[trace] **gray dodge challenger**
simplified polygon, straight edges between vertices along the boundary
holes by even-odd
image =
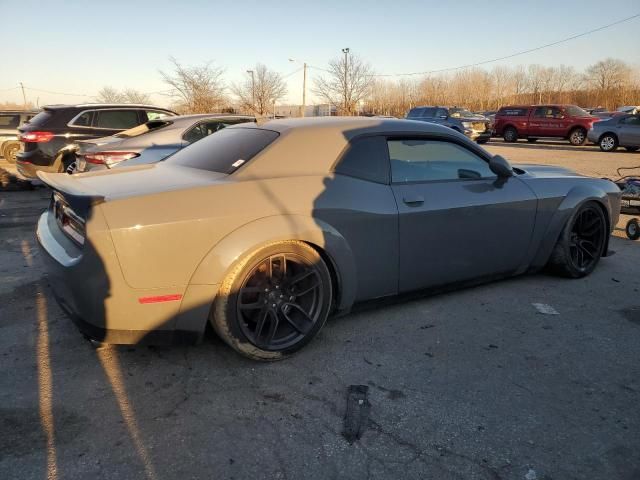
[[[200,340],[208,324],[235,350],[255,360],[278,360],[300,349],[318,333],[328,316],[347,312],[356,303],[418,290],[427,292],[535,271],[544,267],[570,278],[587,276],[608,251],[608,238],[619,216],[620,190],[607,180],[584,177],[558,167],[526,165],[513,167],[501,156],[493,156],[460,133],[439,125],[395,119],[333,117],[329,118],[277,120],[259,126],[248,124],[229,127],[176,153],[164,162],[75,175],[39,173],[40,178],[54,190],[50,207],[38,220],[37,237],[50,267],[50,284],[60,304],[85,335],[104,343],[158,343]]]

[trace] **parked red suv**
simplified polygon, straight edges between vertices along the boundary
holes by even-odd
[[[583,145],[587,139],[587,133],[593,123],[601,119],[591,115],[581,108],[573,105],[534,105],[532,106],[511,106],[503,107],[496,113],[494,128],[496,136],[502,136],[506,142],[515,142],[520,138],[525,138],[530,142],[534,142],[539,138],[546,137],[567,138],[572,145]]]

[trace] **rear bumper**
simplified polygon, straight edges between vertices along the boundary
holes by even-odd
[[[181,315],[181,301],[147,304],[139,300],[144,297],[167,295],[180,290],[180,298],[189,299],[189,290],[172,288],[170,292],[165,289],[132,289],[124,280],[108,232],[103,236],[98,231],[93,242],[86,242],[82,249],[73,244],[57,226],[54,216],[48,210],[38,219],[37,238],[48,271],[49,283],[57,302],[85,336],[102,343],[123,344],[164,344],[197,342],[202,336],[207,318],[194,322],[178,321],[182,318],[192,318],[187,315]],[[186,328],[176,328],[180,324]]]
[[[16,165],[17,171],[23,178],[28,179],[37,179],[37,172],[40,171],[46,172],[57,173],[58,171],[57,167],[51,166],[47,166],[35,165],[31,163],[20,160],[20,154],[18,154]]]

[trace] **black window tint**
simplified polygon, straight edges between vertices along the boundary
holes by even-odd
[[[499,110],[498,115],[509,116],[526,116],[528,111],[527,109],[521,108],[504,108],[504,109]]]
[[[194,127],[184,134],[183,139],[189,143],[193,143],[203,138],[207,135],[205,126],[203,124],[199,124]]]
[[[636,126],[640,125],[640,117],[632,116],[633,117],[628,117],[623,119],[622,122],[623,123],[627,125],[636,125]]]
[[[488,162],[469,150],[455,143],[434,140],[412,139],[395,139],[387,141],[388,145],[393,183],[463,179],[473,179],[495,177],[489,168]]]
[[[408,115],[406,116],[409,118],[417,118],[422,116],[424,109],[425,108],[414,108],[410,110]]]
[[[94,124],[95,127],[113,129],[128,129],[136,126],[140,124],[138,117],[138,112],[135,110],[104,110],[97,112],[97,118]]]
[[[539,107],[535,109],[534,112],[533,116],[537,118],[542,118],[546,117],[547,109],[546,107]]]
[[[73,125],[76,126],[87,126],[87,127],[91,126],[91,120],[93,112],[84,112],[78,117],[73,121]]]
[[[18,127],[20,122],[20,115],[19,114],[15,115],[0,115],[0,128],[7,129],[14,129]]]
[[[165,161],[169,163],[193,168],[224,173],[231,173],[251,159],[276,139],[280,135],[276,132],[264,129],[242,128],[226,128],[213,135],[209,136],[181,150]]]
[[[335,172],[369,181],[380,183],[388,183],[389,171],[385,139],[380,137],[368,137],[366,138],[357,139],[350,144],[335,168]]]
[[[436,115],[435,113],[436,118],[441,118],[446,117],[448,116],[448,112],[447,109],[439,108],[438,110],[437,108]]]
[[[436,114],[437,109],[435,108],[426,108],[423,110],[423,114],[422,116],[426,118],[434,118]]]

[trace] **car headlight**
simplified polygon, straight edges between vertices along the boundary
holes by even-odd
[[[463,127],[467,129],[472,129],[473,126],[472,122],[462,122]]]

